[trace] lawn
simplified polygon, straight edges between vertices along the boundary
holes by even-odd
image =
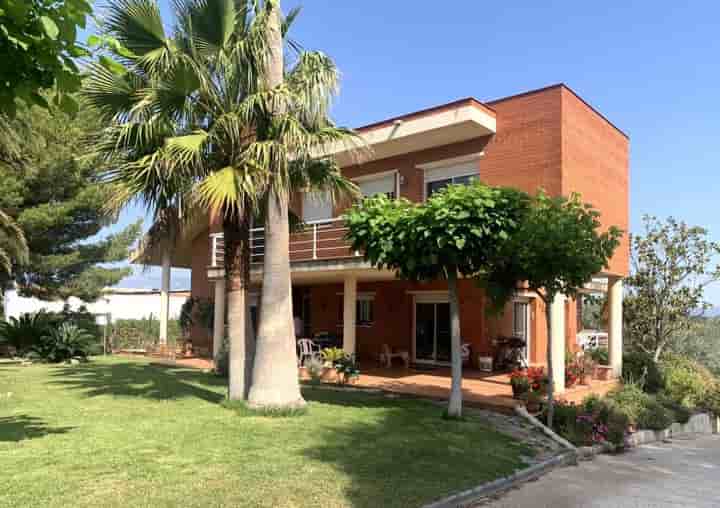
[[[243,416],[220,405],[225,396],[224,380],[200,371],[157,367],[142,359],[102,358],[81,366],[0,366],[0,454],[3,474],[0,480],[0,505],[16,507],[163,507],[186,506],[198,507],[243,506],[284,507],[313,506],[401,507],[416,506],[522,468],[522,455],[532,454],[528,448],[470,418],[463,421],[445,421],[438,406],[415,400],[400,400],[377,395],[309,389],[304,393],[310,405],[307,415],[288,418]]]

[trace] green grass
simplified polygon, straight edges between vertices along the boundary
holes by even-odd
[[[225,393],[224,380],[199,371],[156,367],[142,360],[108,358],[77,366],[0,366],[0,506],[101,507],[249,506],[280,507],[317,506],[397,507],[415,506],[522,468],[522,455],[531,455],[530,449],[486,427],[472,417],[459,421],[443,420],[441,407],[415,400],[398,400],[377,395],[309,389],[303,392],[310,405],[306,414],[290,418],[250,416],[221,406]]]

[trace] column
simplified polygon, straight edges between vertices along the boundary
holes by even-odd
[[[566,347],[565,324],[565,296],[561,294],[557,294],[551,304],[552,336],[550,341],[553,367],[553,379],[549,380],[553,383],[555,394],[565,392],[565,351]]]
[[[622,372],[623,337],[623,283],[621,277],[608,277],[608,336],[609,364],[613,371],[613,375],[617,377],[621,376]]]
[[[169,247],[165,246],[162,253],[162,270],[161,279],[160,312],[159,319],[160,328],[159,341],[160,345],[167,345],[167,339],[169,312],[169,295],[170,287],[171,265],[171,253]]]
[[[351,354],[355,354],[356,350],[356,307],[357,285],[357,280],[355,276],[348,275],[344,280],[343,307],[343,348],[346,353]]]
[[[213,359],[217,359],[225,337],[225,312],[226,290],[226,283],[225,278],[220,278],[214,281],[214,311],[213,334]]]

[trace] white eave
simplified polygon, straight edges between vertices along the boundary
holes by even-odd
[[[357,130],[368,149],[352,150],[340,145],[329,151],[335,154],[341,166],[345,166],[382,159],[492,135],[496,132],[496,114],[490,109],[472,98],[460,101],[378,123]]]

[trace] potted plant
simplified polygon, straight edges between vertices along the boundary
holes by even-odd
[[[532,414],[536,414],[540,412],[542,396],[538,391],[530,390],[526,395],[526,408],[528,412]]]
[[[526,371],[521,369],[519,369],[512,372],[510,376],[510,383],[512,388],[513,394],[513,398],[517,399],[521,399],[526,393],[530,391],[531,383]]]
[[[311,384],[320,384],[323,373],[325,369],[324,362],[318,356],[314,356],[305,361],[305,367],[306,372]]]
[[[581,385],[590,385],[591,381],[595,368],[595,362],[590,355],[585,354],[581,358],[578,363],[579,375],[579,381]]]
[[[322,350],[321,355],[324,362],[324,369],[320,379],[325,382],[336,382],[338,379],[338,374],[335,364],[347,355],[342,348],[331,347],[333,348],[327,348]]]
[[[530,387],[532,391],[536,391],[542,396],[547,394],[547,390],[549,383],[549,378],[545,372],[543,367],[529,367],[527,370],[527,375],[530,381]]]
[[[340,384],[344,384],[349,383],[354,384],[359,377],[360,372],[356,362],[350,355],[345,355],[336,361],[334,365],[337,372],[337,382]]]

